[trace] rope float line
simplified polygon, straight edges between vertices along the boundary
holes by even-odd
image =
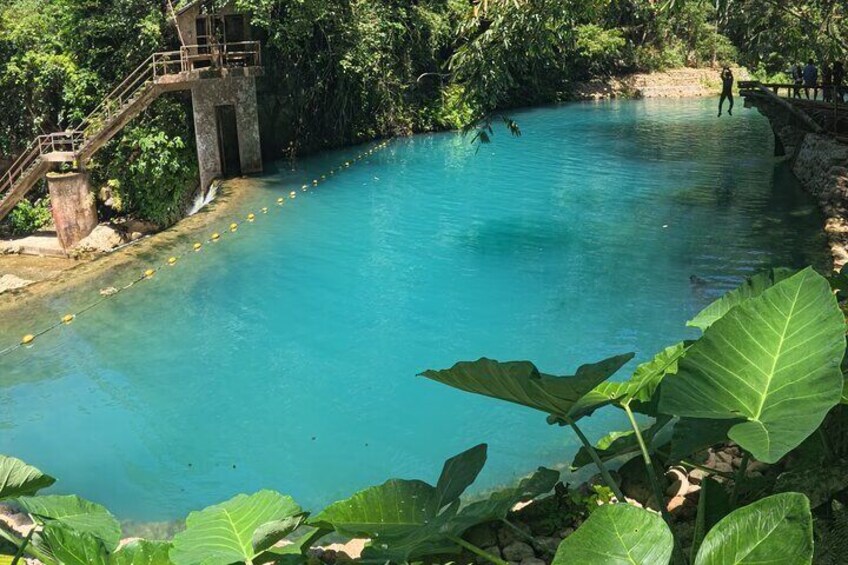
[[[146,269],[143,274],[122,287],[101,295],[100,299],[76,312],[64,315],[61,320],[33,334],[27,334],[22,337],[19,343],[0,350],[0,358],[22,347],[31,348],[37,339],[50,332],[64,325],[70,325],[81,315],[95,308],[107,300],[124,292],[139,283],[154,278],[156,273],[162,268],[176,266],[180,259],[188,255],[188,252],[180,255],[169,257],[161,266]],[[332,177],[337,171],[341,172],[345,169],[380,150],[385,149],[389,144],[391,140],[381,142],[367,151],[359,154],[351,161],[347,161],[335,168],[330,169],[328,173]],[[195,242],[192,246],[192,252],[196,254],[202,250],[205,243],[218,243],[222,237],[220,232],[213,232],[207,241]],[[328,175],[321,175],[320,177],[312,180],[312,188],[317,187],[328,179]],[[234,221],[229,224],[229,232],[233,234],[237,233],[239,226],[238,222]],[[252,224],[258,217],[251,212],[246,216],[246,220]],[[277,207],[282,207],[285,203],[286,197],[278,197],[276,201]],[[297,198],[297,192],[293,190],[289,194],[289,199],[293,200]],[[301,186],[302,193],[308,191],[310,187],[307,183]],[[267,214],[269,210],[268,206],[260,208],[261,214]]]

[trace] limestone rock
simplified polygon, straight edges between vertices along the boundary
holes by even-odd
[[[536,550],[543,554],[551,556],[555,554],[561,542],[561,539],[557,537],[548,537],[544,536],[542,537],[536,537],[534,544]]]
[[[11,274],[8,274],[0,276],[0,294],[12,290],[25,287],[33,282],[29,280],[21,278]]]
[[[118,230],[111,226],[107,225],[98,225],[90,234],[76,245],[73,249],[73,254],[98,253],[106,253],[125,243],[126,239]]]
[[[533,557],[534,558],[527,558],[521,561],[520,565],[546,565],[545,561],[541,559]]]
[[[535,553],[532,547],[526,543],[520,541],[516,541],[503,548],[503,557],[508,560],[520,562],[528,558],[535,558]]]

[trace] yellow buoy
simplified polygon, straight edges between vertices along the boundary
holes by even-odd
[[[247,216],[248,221],[253,222],[255,219],[255,214],[251,213]]]
[[[321,175],[321,180],[326,180],[327,176],[326,178],[326,175]]]
[[[283,205],[284,203],[284,198],[281,197],[277,199],[277,204],[279,205]]]
[[[345,162],[344,166],[347,167],[349,167],[351,163],[348,161],[349,162]]]
[[[334,175],[335,173],[335,169],[331,169],[329,172],[330,175]]]
[[[230,224],[230,231],[233,232],[237,231],[238,227],[238,224],[234,222]]]
[[[212,234],[211,238],[213,241],[217,241],[220,237],[220,233],[219,235],[217,232]]]
[[[62,323],[66,325],[71,324],[74,320],[76,315],[70,314],[63,316],[62,320]]]
[[[202,247],[202,244],[198,242],[199,243],[194,243],[193,248],[195,251],[199,251]]]
[[[318,179],[314,179],[312,182],[313,186],[317,186],[319,183]]]
[[[262,209],[261,207],[261,211],[263,214],[267,214],[268,210],[268,208],[267,207],[263,207]]]
[[[296,197],[296,193],[295,191],[291,191],[290,196],[291,198],[295,198]]]
[[[172,266],[176,264],[177,262],[177,258],[175,257],[170,257],[168,260],[168,264]]]
[[[147,269],[144,274],[145,278],[152,278],[155,274],[155,270],[151,269]]]
[[[21,344],[24,345],[28,345],[32,343],[35,339],[35,336],[31,334],[28,334],[22,337]]]

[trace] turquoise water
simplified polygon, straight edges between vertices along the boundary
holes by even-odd
[[[566,375],[582,363],[633,350],[641,361],[664,346],[692,334],[683,324],[694,312],[747,275],[772,265],[821,264],[825,259],[820,216],[784,166],[773,162],[768,124],[752,111],[716,120],[713,101],[650,101],[571,105],[520,112],[521,139],[498,133],[493,144],[477,149],[454,133],[403,138],[313,190],[202,250],[39,341],[0,360],[3,379],[0,451],[21,457],[60,478],[56,492],[74,492],[107,505],[123,519],[168,520],[243,491],[274,487],[313,509],[392,476],[434,479],[443,459],[482,441],[490,443],[490,459],[478,488],[499,486],[540,466],[562,464],[577,444],[567,430],[545,426],[544,414],[455,391],[414,376],[421,371],[481,357],[534,360],[543,370]],[[318,156],[259,179],[244,212],[255,211],[362,150],[355,148]],[[585,422],[593,437],[624,422],[610,411]],[[31,328],[0,326],[0,348]],[[58,298],[43,307],[63,315],[68,305]]]

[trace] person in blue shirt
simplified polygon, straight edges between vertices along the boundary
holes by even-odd
[[[806,99],[810,99],[810,88],[813,88],[817,86],[818,78],[818,70],[811,58],[807,63],[803,70],[803,79]]]
[[[732,110],[734,105],[733,90],[734,77],[732,72],[729,67],[724,67],[721,74],[722,86],[722,90],[719,105],[718,117],[721,117],[722,113],[722,108],[725,100],[729,100],[728,114],[732,116]]]

